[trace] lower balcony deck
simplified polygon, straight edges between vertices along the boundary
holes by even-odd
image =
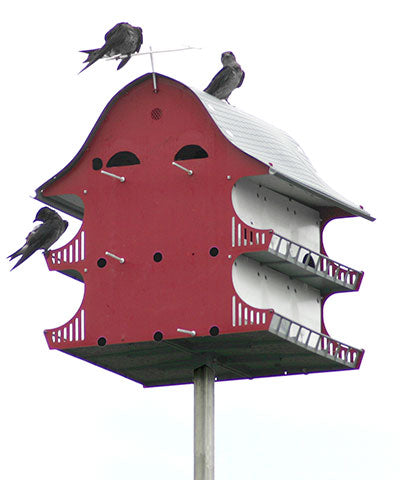
[[[66,349],[61,351],[140,383],[145,387],[175,385],[193,383],[193,370],[205,364],[214,368],[217,381],[244,379],[358,369],[364,352],[301,325],[275,313],[268,329],[250,332],[209,336],[181,338],[170,340],[86,347]]]

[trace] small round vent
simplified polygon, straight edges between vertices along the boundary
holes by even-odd
[[[151,118],[154,120],[159,120],[162,116],[162,110],[159,108],[154,108],[151,112]]]

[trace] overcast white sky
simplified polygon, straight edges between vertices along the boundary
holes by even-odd
[[[394,227],[398,222],[400,99],[400,28],[396,0],[343,0],[217,1],[80,1],[24,1],[9,3],[1,18],[3,66],[1,95],[2,167],[0,180],[2,196],[1,274],[2,290],[0,433],[0,476],[9,480],[28,478],[121,480],[139,478],[187,479],[192,477],[193,386],[146,389],[133,382],[48,348],[42,330],[63,324],[77,311],[84,291],[81,284],[49,270],[39,253],[10,274],[6,256],[21,245],[41,204],[29,197],[40,184],[58,171],[75,156],[107,102],[122,86],[151,69],[147,55],[133,59],[118,73],[114,62],[99,62],[78,77],[84,57],[78,50],[101,46],[105,32],[118,22],[127,21],[144,29],[144,50],[192,45],[203,50],[157,56],[155,70],[202,90],[220,67],[220,52],[232,50],[246,72],[245,83],[229,98],[234,105],[288,132],[302,147],[324,180],[349,199],[362,205],[378,219],[374,224],[362,219],[337,220],[326,229],[325,242],[330,257],[366,272],[360,293],[334,295],[326,304],[326,323],[331,336],[367,351],[360,371],[218,383],[216,387],[216,476],[217,480],[253,479],[295,480],[399,479],[399,384],[398,235]],[[68,243],[80,226],[76,220],[55,247]]]

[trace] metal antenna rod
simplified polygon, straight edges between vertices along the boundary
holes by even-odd
[[[194,480],[214,480],[214,392],[215,374],[214,370],[206,365],[194,370]]]
[[[150,46],[151,51],[147,52],[142,52],[131,55],[118,54],[113,56],[107,57],[105,59],[106,61],[113,60],[118,60],[123,59],[129,56],[133,57],[144,55],[149,55],[161,53],[166,53],[196,49],[200,51],[201,47],[194,47],[188,46],[186,47],[176,49],[158,50],[153,51]]]
[[[153,89],[154,93],[157,93],[158,89],[157,88],[156,73],[155,75],[154,63],[152,47],[150,46],[149,45],[151,64],[152,69],[153,85]]]
[[[195,49],[201,49],[198,47],[191,47],[191,46],[175,49],[159,50],[153,51],[151,46],[149,46],[149,52],[144,52],[127,55],[120,54],[112,56],[106,58],[106,60],[118,60],[129,57],[143,55],[150,55],[151,65],[152,69],[153,85],[153,89],[154,93],[158,92],[157,84],[156,75],[154,67],[154,61],[153,54],[166,53],[181,51]]]

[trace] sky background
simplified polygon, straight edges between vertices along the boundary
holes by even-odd
[[[21,1],[8,4],[0,19],[3,50],[1,101],[2,167],[0,176],[2,200],[1,271],[2,291],[0,433],[0,476],[9,480],[28,478],[122,480],[136,478],[188,479],[193,477],[193,385],[144,390],[140,385],[59,352],[48,350],[42,330],[62,325],[76,313],[83,295],[83,285],[48,269],[39,253],[10,274],[6,256],[22,245],[41,204],[31,198],[36,188],[66,165],[77,153],[106,104],[125,84],[151,70],[149,56],[135,57],[119,72],[115,62],[99,62],[78,76],[85,56],[79,50],[102,46],[105,32],[122,20],[144,28],[143,50],[197,46],[203,49],[156,56],[155,70],[189,86],[203,90],[220,67],[220,53],[231,49],[246,72],[245,84],[230,97],[231,104],[288,132],[301,146],[321,176],[333,188],[377,217],[374,223],[359,218],[333,221],[325,231],[325,246],[331,258],[366,272],[360,292],[332,296],[326,304],[325,319],[330,336],[366,351],[361,370],[355,371],[216,383],[216,480],[272,478],[276,480],[399,479],[399,432],[398,346],[400,337],[398,302],[398,194],[399,184],[400,38],[398,2],[389,0],[281,1],[170,1],[134,2],[74,1],[66,3]],[[81,223],[64,215],[72,224],[55,248],[63,245],[73,238]]]

